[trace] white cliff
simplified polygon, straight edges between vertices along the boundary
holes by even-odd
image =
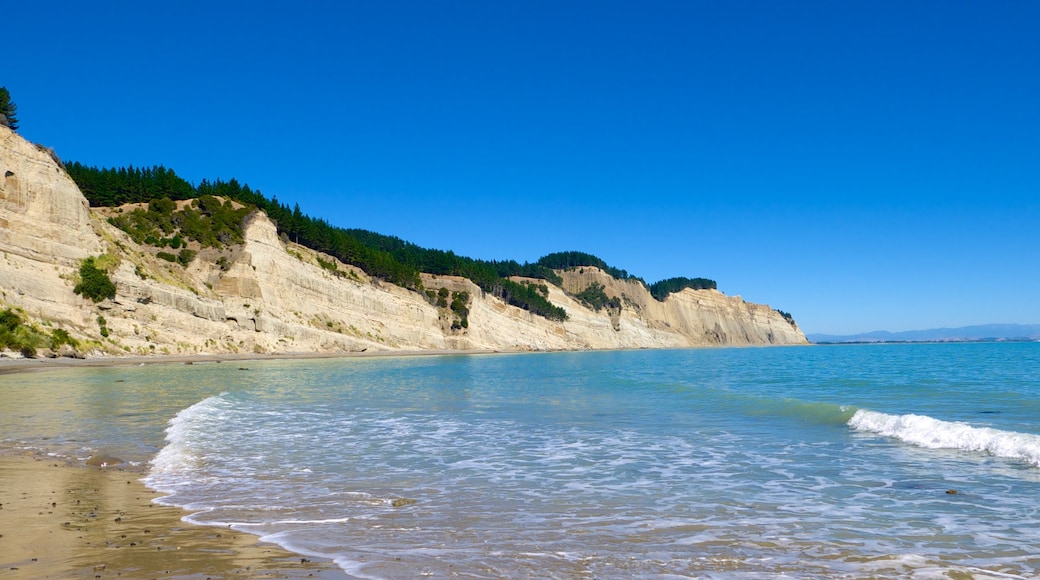
[[[658,302],[639,281],[617,281],[594,267],[562,272],[563,288],[548,284],[549,301],[567,310],[568,320],[558,323],[508,305],[463,278],[422,276],[426,289],[469,293],[468,328],[458,328],[458,318],[448,308],[438,307],[425,295],[370,278],[363,271],[279,238],[274,224],[260,211],[246,218],[244,243],[226,251],[202,250],[188,268],[161,260],[89,208],[85,199],[49,151],[29,143],[7,128],[0,127],[0,309],[15,307],[37,323],[65,329],[96,354],[145,354],[351,352],[370,350],[484,350],[507,351],[681,347],[715,345],[805,344],[801,330],[770,308],[708,290],[684,290]],[[102,255],[118,291],[114,299],[96,303],[73,293],[82,259]],[[606,295],[621,298],[622,309],[593,311],[571,297],[595,282],[603,285]],[[319,266],[318,258],[337,263],[338,274]]]

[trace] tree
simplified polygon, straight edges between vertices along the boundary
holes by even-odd
[[[10,99],[10,94],[6,87],[0,86],[0,123],[8,127],[12,130],[17,131],[18,127],[18,121],[15,115],[18,107]]]
[[[676,293],[688,288],[696,290],[709,289],[717,289],[717,283],[713,280],[702,278],[696,278],[676,277],[659,281],[649,286],[650,293],[657,301],[664,301],[669,294]]]

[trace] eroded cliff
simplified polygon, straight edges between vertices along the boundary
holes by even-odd
[[[202,249],[187,267],[159,259],[151,248],[139,246],[90,207],[50,151],[31,144],[4,127],[0,130],[0,308],[18,308],[37,324],[64,329],[81,341],[82,349],[95,354],[354,352],[368,350],[489,350],[506,351],[676,347],[722,345],[806,344],[802,332],[773,309],[707,290],[684,290],[659,302],[638,282],[616,280],[594,267],[561,272],[562,288],[544,282],[550,302],[567,310],[568,320],[557,323],[508,305],[463,278],[423,276],[423,284],[430,294],[407,290],[369,277],[363,271],[279,238],[274,224],[260,211],[249,215],[244,226],[244,244],[218,251]],[[96,303],[73,292],[83,258],[101,255],[116,286],[116,298]],[[605,293],[621,305],[596,311],[573,298],[592,283],[602,284]],[[434,298],[442,287],[445,295],[466,298],[466,323],[461,325],[458,314]]]

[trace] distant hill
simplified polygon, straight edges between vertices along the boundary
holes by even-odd
[[[896,332],[878,331],[849,335],[808,334],[807,338],[814,343],[882,342],[978,341],[983,340],[1040,340],[1040,324],[1029,325],[1013,324],[988,324],[953,328],[942,328]]]

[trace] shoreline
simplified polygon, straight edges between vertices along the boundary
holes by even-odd
[[[709,348],[775,348],[816,346],[812,343],[802,344],[768,345],[734,345],[620,348],[588,349],[504,350],[468,349],[390,350],[325,352],[306,351],[273,353],[208,353],[167,355],[163,354],[119,356],[104,356],[81,358],[59,357],[52,358],[42,357],[28,359],[0,353],[0,376],[17,373],[43,371],[67,368],[97,368],[127,366],[149,366],[153,365],[240,362],[272,360],[291,360],[410,357],[439,356],[500,355],[606,352],[689,350]]]
[[[16,578],[62,579],[67,578],[170,578],[182,580],[233,578],[331,579],[349,577],[333,561],[294,553],[251,533],[189,523],[183,519],[192,513],[179,507],[153,503],[164,495],[146,486],[140,479],[147,473],[147,465],[118,464],[109,467],[0,445],[0,570]],[[0,384],[5,376],[68,369],[283,360],[469,355],[499,353],[485,350],[438,350],[404,351],[383,350],[367,352],[210,354],[75,358],[0,358]]]
[[[349,578],[333,561],[291,552],[249,533],[189,523],[182,519],[192,513],[181,508],[153,503],[164,494],[148,488],[140,479],[147,473],[147,464],[100,467],[94,462],[56,457],[0,444],[0,569],[18,578],[104,578],[109,577],[150,578],[165,577],[189,580],[225,578]],[[23,359],[0,357],[0,385],[21,373],[95,368],[281,360],[414,357],[419,356],[463,356],[485,354],[522,354],[529,351],[453,350],[384,350],[368,352],[161,355],[116,357]]]
[[[123,357],[109,356],[82,358],[59,357],[53,358],[10,358],[0,355],[0,375],[68,368],[96,368],[126,366],[146,366],[155,365],[236,362],[271,360],[300,360],[315,359],[437,356],[490,354],[506,354],[514,351],[482,350],[404,350],[398,351],[388,350],[353,352],[312,352],[258,353],[239,354],[233,353],[209,354],[132,356]]]
[[[139,481],[140,473],[113,468],[101,468],[69,464],[55,458],[0,452],[0,570],[12,577],[45,579],[78,578],[170,578],[184,580],[211,578],[242,578],[327,579],[347,577],[331,560],[305,558],[247,533],[188,523],[182,519],[188,512],[179,508],[152,503],[160,495]]]

